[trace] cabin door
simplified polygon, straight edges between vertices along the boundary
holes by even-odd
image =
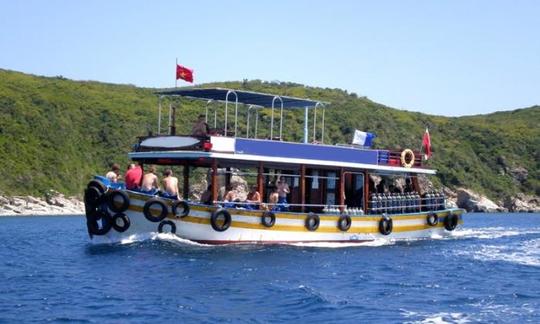
[[[359,173],[358,174],[354,173],[346,173],[345,178],[345,204],[349,207],[363,208],[364,194],[364,189],[363,191],[364,183],[364,175]]]

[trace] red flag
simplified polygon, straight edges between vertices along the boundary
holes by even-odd
[[[176,80],[181,79],[191,83],[193,83],[193,70],[177,64],[176,69]]]
[[[431,151],[431,146],[430,135],[428,129],[427,127],[423,137],[422,145],[425,153],[425,160],[428,160],[431,156],[432,152]]]

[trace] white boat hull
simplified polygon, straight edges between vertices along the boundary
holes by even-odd
[[[211,215],[219,207],[190,204],[190,213],[184,217],[177,217],[170,212],[173,201],[163,199],[168,208],[167,217],[162,221],[172,221],[176,228],[175,234],[180,238],[207,244],[262,243],[267,244],[313,242],[356,243],[367,242],[383,238],[393,240],[404,240],[428,238],[444,236],[451,232],[444,228],[443,220],[451,213],[457,215],[461,225],[463,209],[452,209],[435,212],[439,219],[439,224],[432,226],[427,223],[427,216],[428,212],[392,215],[393,228],[390,234],[386,235],[381,234],[379,230],[379,222],[383,215],[373,215],[351,216],[352,223],[350,229],[343,231],[338,228],[337,223],[340,215],[321,214],[319,227],[315,230],[311,231],[306,228],[305,223],[307,213],[275,212],[275,224],[271,227],[265,227],[261,222],[262,211],[256,211],[232,208],[226,210],[231,214],[231,224],[225,231],[215,231],[211,225]],[[93,243],[110,243],[117,242],[135,235],[142,235],[158,232],[159,222],[151,222],[144,216],[143,209],[145,202],[154,197],[128,192],[130,200],[129,208],[123,213],[129,217],[130,225],[128,229],[121,233],[113,229],[102,235],[91,235]],[[170,231],[170,226],[164,226],[163,231]]]

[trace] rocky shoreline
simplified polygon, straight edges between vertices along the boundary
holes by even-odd
[[[15,196],[9,197],[0,195],[0,216],[28,216],[51,215],[80,215],[84,214],[84,204],[78,197],[66,197],[62,194],[56,192],[52,192],[43,198],[39,198],[31,196]]]
[[[52,192],[45,197],[41,198],[30,196],[17,196],[9,197],[0,195],[0,216],[9,216],[26,215],[30,216],[45,215],[80,215],[84,214],[84,204],[78,197],[67,197],[57,192]],[[447,198],[447,205],[450,207],[457,207],[465,209],[468,212],[483,212],[487,213],[504,212],[535,213],[540,213],[540,198],[521,194],[505,199],[504,201],[494,202],[486,197],[467,189],[461,188],[455,191],[445,188],[443,190]],[[238,196],[245,196],[247,189],[247,185],[242,181],[234,181],[240,183],[235,188],[238,192]],[[196,194],[193,198],[197,199]]]

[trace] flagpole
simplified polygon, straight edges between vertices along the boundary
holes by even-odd
[[[176,72],[178,64],[178,59],[176,58],[175,73],[175,88],[177,88],[177,81]]]

